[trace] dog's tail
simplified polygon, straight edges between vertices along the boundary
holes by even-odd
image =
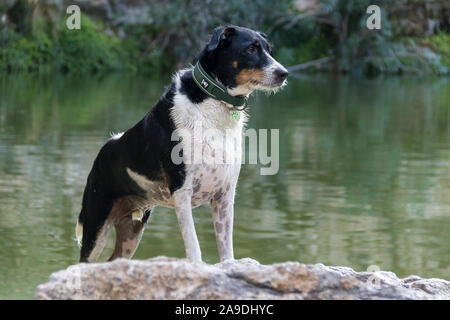
[[[89,185],[90,184],[87,184],[84,191],[83,195],[82,206],[81,211],[78,218],[76,226],[75,233],[76,240],[79,246],[81,247],[83,235],[83,226],[86,219],[86,208],[87,196]]]
[[[82,243],[83,233],[83,225],[84,225],[87,218],[88,212],[88,199],[92,193],[92,189],[90,181],[90,178],[91,174],[89,174],[86,185],[83,192],[82,200],[82,204],[80,213],[78,217],[76,226],[75,231],[75,239],[80,247],[81,247]]]
[[[79,246],[81,246],[83,233],[83,227],[84,209],[82,209],[78,218],[75,231],[76,240]]]

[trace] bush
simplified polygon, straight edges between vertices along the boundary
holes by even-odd
[[[124,68],[123,62],[124,54],[120,39],[114,36],[107,35],[103,32],[103,28],[100,23],[95,24],[88,18],[82,14],[81,22],[82,30],[70,30],[62,23],[55,47],[55,63],[57,68],[65,72],[78,73],[91,73],[115,70],[120,70]]]
[[[54,45],[51,39],[46,34],[42,34],[35,38],[27,37],[8,31],[3,31],[2,37],[4,45],[1,46],[0,51],[0,70],[15,71],[41,71],[49,69],[53,59],[53,53]]]
[[[128,42],[122,41],[119,37],[105,34],[101,23],[95,23],[83,14],[81,21],[82,30],[69,30],[63,21],[58,25],[55,36],[51,36],[41,28],[37,28],[30,36],[24,36],[5,28],[0,32],[0,70],[15,71],[45,71],[54,70],[71,73],[90,73],[114,71],[133,70],[133,59],[136,55],[136,48]]]
[[[441,63],[448,68],[450,68],[450,34],[442,32],[441,32],[436,35],[429,37],[420,42],[424,45],[428,46],[436,52],[441,55]]]

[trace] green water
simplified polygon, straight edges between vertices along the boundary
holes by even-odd
[[[325,77],[292,78],[287,88],[275,96],[258,95],[251,101],[249,128],[280,128],[280,170],[276,176],[260,176],[259,166],[243,165],[237,192],[234,242],[236,258],[253,257],[264,264],[289,260],[349,266],[359,271],[366,270],[369,265],[377,265],[384,270],[392,270],[402,277],[412,274],[428,277],[450,278],[450,78],[378,78],[374,80]],[[142,118],[160,95],[167,81],[111,76],[101,79],[41,78],[9,75],[0,79],[0,299],[32,298],[36,285],[46,281],[51,273],[77,262],[79,250],[74,240],[75,221],[79,211],[84,184],[96,153],[111,133],[125,130]],[[143,259],[160,255],[184,257],[184,248],[174,212],[159,207],[151,218],[135,258]],[[197,230],[205,262],[215,263],[218,259],[209,207],[200,207],[194,211]],[[102,258],[108,257],[113,247],[112,236]]]

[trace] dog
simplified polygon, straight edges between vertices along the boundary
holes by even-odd
[[[210,39],[198,57],[195,66],[178,71],[155,106],[135,126],[123,133],[111,137],[99,152],[89,173],[83,195],[82,206],[76,228],[76,237],[81,247],[80,262],[96,262],[105,245],[112,226],[116,229],[116,239],[114,251],[109,260],[132,257],[140,241],[145,227],[153,209],[159,205],[175,209],[185,247],[187,258],[193,261],[202,261],[201,253],[191,209],[208,202],[211,204],[216,239],[220,260],[234,259],[232,239],[235,191],[240,170],[241,148],[237,150],[235,156],[240,160],[229,163],[190,163],[186,161],[174,161],[174,155],[185,157],[189,142],[213,159],[223,158],[228,152],[227,147],[241,146],[243,128],[247,117],[244,111],[249,96],[254,90],[274,91],[286,84],[289,71],[272,57],[272,46],[264,33],[237,26],[229,25],[215,28]],[[220,134],[231,133],[232,141],[224,145],[211,139],[195,136],[195,132],[200,124],[205,130],[213,129]],[[174,139],[173,134],[178,130],[193,134],[193,138]],[[230,117],[230,111],[239,112],[240,117]]]

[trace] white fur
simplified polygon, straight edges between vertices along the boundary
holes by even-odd
[[[82,237],[83,233],[83,225],[81,224],[77,221],[75,235],[76,233],[76,240],[79,246],[81,246]]]
[[[239,120],[235,120],[230,117],[230,107],[221,102],[211,98],[206,98],[202,103],[196,104],[191,102],[188,97],[178,92],[180,85],[179,77],[176,81],[176,88],[177,92],[174,97],[174,106],[171,111],[171,115],[174,121],[176,128],[186,130],[191,133],[194,141],[190,141],[192,148],[199,148],[203,149],[203,156],[214,160],[234,150],[238,159],[237,163],[229,164],[224,164],[218,159],[210,164],[206,163],[198,164],[186,164],[187,175],[183,188],[192,188],[192,183],[193,179],[198,179],[203,172],[203,177],[201,181],[202,191],[206,192],[208,188],[212,188],[213,180],[212,176],[207,174],[208,169],[215,169],[216,175],[219,179],[226,181],[236,181],[239,174],[241,161],[241,151],[242,131],[247,118],[246,114],[242,112]],[[212,142],[206,134],[207,130],[213,130],[220,135],[219,139]],[[202,125],[203,136],[199,136],[195,134],[198,125]],[[229,141],[225,144],[227,134],[235,139],[234,141]],[[191,70],[184,70],[181,72],[187,72]],[[213,188],[210,192],[215,192]],[[234,149],[237,145],[238,149]],[[192,174],[196,171],[196,175]]]
[[[192,69],[185,69],[176,74],[174,78],[176,85],[176,93],[174,99],[174,106],[171,113],[172,116],[177,128],[193,128],[194,122],[201,120],[203,123],[203,128],[223,129],[234,128],[241,131],[247,117],[244,112],[239,121],[233,120],[230,117],[230,110],[231,106],[211,98],[206,98],[201,104],[195,104],[191,102],[187,96],[179,93],[181,83],[180,78],[185,72],[192,72]],[[230,93],[233,90],[229,90]]]
[[[120,139],[121,137],[124,133],[122,132],[118,133],[115,133],[117,134],[111,133],[111,139],[116,140]]]

